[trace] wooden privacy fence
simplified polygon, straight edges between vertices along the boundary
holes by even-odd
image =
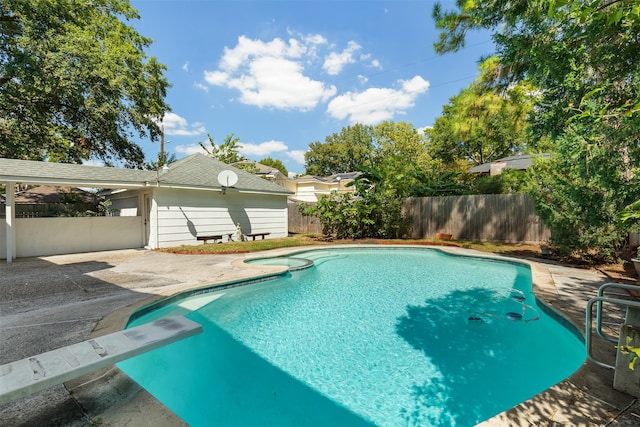
[[[479,195],[415,198],[409,198],[404,201],[403,207],[412,225],[411,238],[427,238],[434,237],[436,233],[443,233],[452,234],[454,239],[488,241],[495,241],[515,243],[541,243],[547,241],[550,237],[550,231],[535,213],[533,203],[530,197],[525,194],[502,194],[498,195]]]
[[[322,234],[322,228],[319,219],[314,216],[303,216],[299,211],[300,202],[288,202],[288,229],[289,233],[318,234]]]
[[[467,240],[494,241],[516,243],[541,243],[549,240],[550,232],[535,213],[532,200],[525,194],[509,194],[505,195],[481,195],[411,198],[404,199],[403,210],[412,224],[409,238],[434,238],[436,233],[452,234],[454,239]],[[289,233],[309,233],[318,234],[322,232],[319,220],[314,217],[304,217],[298,212],[298,203],[288,203]]]

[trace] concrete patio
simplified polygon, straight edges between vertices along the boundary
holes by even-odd
[[[139,250],[118,251],[17,259],[11,264],[0,264],[0,365],[123,329],[133,308],[151,300],[185,289],[271,273],[283,267],[239,265],[238,260],[263,254],[205,255],[178,255]],[[23,426],[180,426],[184,423],[114,366],[0,406],[0,425]],[[576,374],[534,398],[485,422],[483,426],[549,426],[553,425],[590,426],[640,426],[640,409],[636,398],[612,389],[613,372],[587,361]],[[571,268],[537,259],[533,265],[535,292],[583,331],[586,301],[595,295],[599,286],[611,280],[590,270]],[[616,354],[611,343],[595,340],[594,351],[599,357],[612,364]],[[615,335],[621,312],[611,312],[605,320],[608,333]],[[292,248],[268,252],[279,255],[302,248]],[[479,253],[457,248],[445,248],[458,253]]]

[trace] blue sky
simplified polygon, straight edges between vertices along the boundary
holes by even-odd
[[[477,59],[494,51],[489,34],[472,34],[467,41],[467,48],[457,53],[440,56],[433,52],[432,45],[438,36],[431,14],[434,1],[259,1],[131,0],[131,5],[139,11],[141,19],[131,23],[143,35],[154,40],[148,52],[168,67],[166,76],[172,85],[166,98],[172,110],[164,119],[166,151],[175,153],[178,159],[201,150],[197,141],[207,141],[207,132],[220,144],[230,132],[240,138],[241,154],[255,161],[269,156],[281,160],[290,172],[304,173],[304,153],[312,141],[324,142],[326,136],[340,132],[343,127],[356,123],[376,124],[386,120],[410,122],[418,129],[432,125],[449,99],[471,83],[477,72]],[[159,142],[139,140],[147,158],[154,161],[159,151]],[[454,2],[445,0],[442,5],[451,9]]]

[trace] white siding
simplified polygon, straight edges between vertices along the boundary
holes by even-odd
[[[160,188],[154,191],[154,199],[157,205],[153,212],[157,214],[157,247],[167,247],[185,245],[192,245],[200,243],[195,237],[199,235],[224,235],[223,240],[227,240],[226,234],[236,233],[236,224],[240,223],[243,233],[268,232],[267,238],[286,237],[288,234],[287,199],[286,195],[275,196],[258,194],[238,193],[231,190],[224,195],[219,192],[206,191],[164,189]],[[152,235],[155,239],[154,221],[152,218]]]
[[[138,192],[133,193],[128,192],[123,195],[115,195],[108,198],[112,203],[110,208],[113,213],[113,216],[138,216]]]

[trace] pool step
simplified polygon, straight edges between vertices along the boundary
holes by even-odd
[[[171,316],[129,329],[106,335],[6,364],[0,366],[0,405],[81,376],[129,358],[197,334],[202,332],[201,325],[182,316]]]

